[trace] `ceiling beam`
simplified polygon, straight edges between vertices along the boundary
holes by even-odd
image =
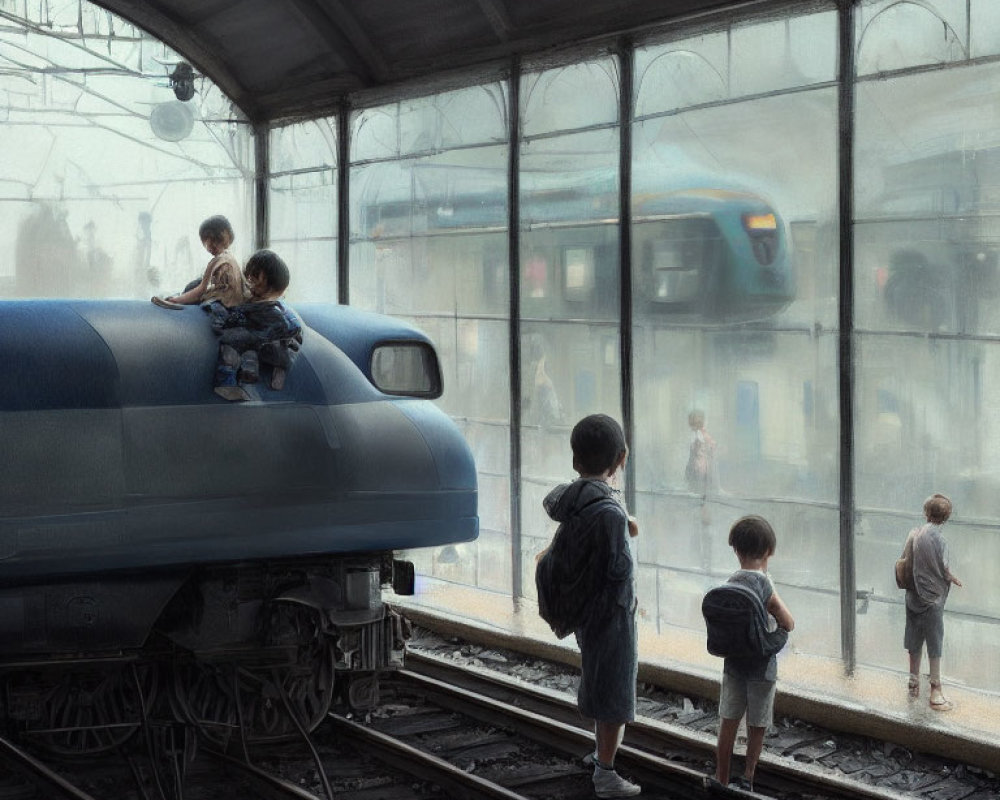
[[[505,5],[503,0],[475,0],[483,13],[487,18],[497,37],[502,42],[507,42],[510,37],[513,26]]]
[[[391,71],[378,50],[349,9],[339,0],[290,0],[291,4],[316,31],[336,54],[345,61],[366,85],[379,85],[391,79]]]

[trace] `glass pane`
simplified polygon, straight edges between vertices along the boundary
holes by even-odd
[[[644,110],[657,108],[657,94],[672,98],[665,106],[703,106],[640,119],[633,129],[632,275],[635,426],[633,449],[638,520],[671,519],[669,534],[637,539],[648,617],[663,625],[702,629],[701,596],[737,565],[727,535],[734,520],[747,513],[763,514],[774,524],[779,544],[770,571],[784,599],[797,610],[796,648],[815,655],[839,656],[839,638],[828,634],[839,622],[839,458],[837,250],[837,95],[832,86],[717,105],[720,88],[726,62],[718,34],[646,48],[641,56],[650,67],[638,90]],[[733,64],[742,63],[732,94],[762,93],[832,78],[836,15],[827,13],[732,29]],[[668,66],[685,62],[705,64],[702,84],[683,83],[691,73]],[[812,45],[812,55],[795,43],[796,30]]]
[[[523,75],[521,85],[521,119],[522,135],[526,137],[557,131],[566,131],[598,124],[616,123],[618,118],[618,94],[619,74],[617,62],[614,57]]]
[[[617,128],[544,139],[522,146],[521,207],[522,246],[521,251],[521,306],[524,319],[617,319],[620,312],[619,295],[620,277],[618,243],[618,141]]]
[[[836,186],[836,91],[830,87],[803,94],[795,93],[647,119],[635,126],[633,173],[633,256],[634,312],[674,324],[735,322],[768,319],[778,314],[784,323],[810,329],[816,322],[829,329],[837,325]],[[788,164],[797,165],[791,180]]]
[[[351,162],[392,158],[462,146],[503,142],[508,136],[506,91],[502,83],[493,83],[407,100],[357,112],[352,121]]]
[[[992,0],[972,0],[971,5],[970,35],[971,41],[971,48],[970,57],[976,58],[1000,53],[1000,5]]]
[[[636,52],[636,114],[638,118],[691,106],[834,80],[836,76],[836,15],[832,11],[773,21],[736,25],[729,30],[638,48]]]
[[[335,168],[337,155],[336,118],[326,118],[300,123],[296,123],[272,129],[270,133],[270,171],[272,175],[285,172],[300,170],[304,167],[320,167]]]
[[[1000,346],[995,342],[929,339],[870,333],[859,338],[855,462],[858,503],[862,510],[856,531],[858,585],[875,590],[867,616],[859,618],[859,653],[866,663],[902,669],[898,655],[905,620],[900,595],[888,567],[899,555],[908,530],[923,522],[922,503],[932,492],[943,492],[952,499],[955,511],[943,531],[949,546],[951,571],[969,586],[993,587],[988,573],[1000,542],[996,504],[1000,466],[993,443],[1000,437],[1000,419],[991,400],[995,386],[1000,391]],[[981,669],[996,658],[990,622],[1000,614],[1000,593],[991,589],[972,593],[956,588],[949,597],[946,609],[947,651],[962,655],[947,658],[947,671],[972,685],[995,692],[1000,686],[995,671]]]
[[[896,0],[866,0],[859,8],[857,18],[856,69],[859,75],[929,64],[945,63],[968,58],[967,0],[930,0],[919,2],[900,2]]]
[[[732,32],[731,95],[737,97],[832,80],[836,78],[836,13],[830,12],[763,23],[735,26]]]
[[[331,118],[293,124],[274,129],[270,133],[271,178],[269,182],[269,245],[288,262],[292,280],[287,295],[289,299],[337,302],[337,218],[336,121]]]
[[[441,367],[444,390],[437,404],[459,425],[473,450],[479,482],[480,537],[474,542],[411,555],[421,575],[512,593],[510,515],[509,261],[507,247],[507,146],[488,142],[502,141],[506,134],[501,91],[494,84],[362,112],[355,119],[354,160],[388,158],[351,167],[351,201],[350,304],[407,319],[424,331],[435,345]],[[398,153],[439,150],[430,155],[399,159]]]
[[[639,118],[693,105],[725,99],[729,94],[728,37],[727,33],[714,33],[657,46],[637,48],[635,56],[636,94],[635,114]]]
[[[291,281],[285,296],[291,302],[338,302],[337,277],[337,242],[333,239],[272,239],[269,246],[280,255],[289,267]]]
[[[555,485],[575,479],[569,442],[571,428],[585,415],[604,412],[621,421],[619,336],[617,323],[599,323],[591,320],[575,322],[526,322],[522,323],[521,347],[522,423],[522,577],[526,594],[534,598],[534,556],[551,541],[555,526],[542,509],[542,499]]]
[[[201,275],[210,256],[203,250],[197,231],[202,220],[219,213],[228,217],[236,233],[233,252],[242,262],[253,249],[252,212],[253,139],[250,127],[220,91],[170,50],[140,30],[88,3],[20,4],[5,11],[0,40],[0,87],[6,100],[0,134],[0,152],[18,155],[0,162],[0,296],[134,297],[174,292]]]
[[[371,303],[374,309],[391,314],[415,312],[506,315],[508,311],[506,214],[506,147],[491,147],[456,151],[429,158],[356,167],[352,171],[352,231],[357,240],[360,262],[351,259],[352,295],[357,291],[357,303]]]
[[[994,334],[1000,332],[1000,265],[1000,142],[995,133],[1000,127],[1000,68],[995,63],[859,84],[857,97],[856,204],[858,218],[856,248],[856,306],[860,328],[929,332]]]

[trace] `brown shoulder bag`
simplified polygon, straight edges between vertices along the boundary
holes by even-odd
[[[898,588],[912,591],[915,590],[913,575],[913,544],[916,533],[918,529],[913,529],[909,534],[905,543],[902,555],[895,563],[895,575],[896,583]]]

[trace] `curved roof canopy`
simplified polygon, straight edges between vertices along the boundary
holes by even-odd
[[[111,0],[98,0],[98,4],[143,28],[186,57],[202,73],[214,81],[251,120],[259,122],[334,112],[346,96],[364,90],[377,89],[452,70],[495,64],[512,55],[539,52],[556,46],[610,36],[698,12],[742,4],[731,0],[415,0]]]

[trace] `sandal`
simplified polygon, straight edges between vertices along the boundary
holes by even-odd
[[[931,709],[939,712],[948,711],[954,708],[954,704],[946,698],[941,692],[941,683],[931,683],[931,696],[929,701],[929,705]],[[935,698],[935,689],[938,695]]]
[[[908,694],[910,699],[918,699],[920,692],[920,686],[919,677],[911,674],[908,681]]]

